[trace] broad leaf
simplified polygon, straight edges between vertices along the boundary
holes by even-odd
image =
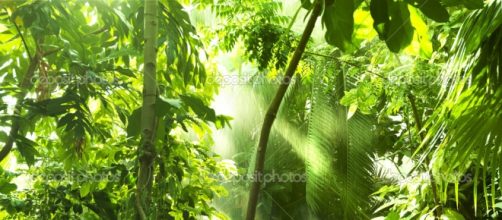
[[[327,6],[322,17],[323,24],[325,25],[326,29],[325,40],[330,44],[336,46],[342,50],[346,51],[352,48],[352,36],[354,29],[354,20],[353,16],[354,8],[354,4],[353,0],[338,0],[329,6]]]
[[[7,194],[17,189],[17,186],[14,184],[1,180],[0,181],[0,193],[5,194]]]
[[[192,109],[197,116],[202,119],[206,121],[210,121],[213,122],[216,120],[216,116],[215,111],[211,108],[205,105],[202,100],[194,96],[184,95],[181,96],[183,102]]]
[[[378,32],[381,39],[385,39],[385,27],[388,22],[389,22],[388,1],[386,0],[372,0],[370,3],[370,9],[371,15],[374,21],[373,25],[376,31]]]
[[[115,70],[123,75],[131,77],[135,77],[133,78],[137,77],[135,76],[133,71],[127,68],[118,67],[118,68],[115,69]]]
[[[87,196],[89,193],[91,189],[91,184],[89,183],[83,183],[83,185],[81,187],[79,193],[80,191],[80,196],[83,197]]]
[[[37,144],[23,136],[19,135],[16,138],[16,146],[18,150],[21,155],[25,160],[28,165],[33,165],[35,161],[35,155],[39,155],[38,154],[37,150],[33,147]]]
[[[142,108],[140,107],[132,112],[132,114],[128,117],[127,132],[127,136],[130,137],[138,136],[140,134],[141,130],[141,110]]]
[[[442,0],[441,2],[446,6],[450,7],[453,6],[460,6],[462,5],[469,9],[478,9],[483,7],[484,3],[484,1],[482,0]]]
[[[449,16],[448,12],[444,6],[437,0],[410,0],[411,5],[418,8],[418,9],[428,17],[438,22],[446,22],[449,20]]]
[[[177,109],[181,107],[181,100],[177,99],[167,99],[162,97],[158,97],[156,101],[156,105],[155,106],[158,117],[162,117],[169,113],[169,112],[171,108],[175,108]]]
[[[313,6],[313,2],[312,4],[311,0],[301,0],[301,3],[302,7],[308,10],[311,10]]]
[[[410,43],[413,38],[413,28],[410,21],[410,14],[407,7],[407,4],[403,2],[395,2],[391,0],[375,0],[370,2],[370,8],[371,14],[374,20],[374,28],[379,34],[380,38],[384,40],[391,51],[396,53],[400,51]]]

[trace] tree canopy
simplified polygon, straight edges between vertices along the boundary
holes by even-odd
[[[214,0],[1,0],[0,5],[0,177],[0,219],[395,219],[497,219],[502,217],[502,99],[502,0]]]

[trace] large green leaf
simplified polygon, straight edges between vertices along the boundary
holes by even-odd
[[[428,17],[438,22],[447,22],[449,18],[449,16],[448,12],[444,6],[437,0],[410,0],[410,3],[415,7],[416,7],[424,14]]]
[[[448,208],[444,210],[444,213],[441,218],[443,220],[465,220],[465,218],[458,212],[452,209]]]
[[[410,21],[410,14],[408,10],[407,4],[403,2],[392,2],[389,6],[390,21],[389,22],[386,38],[386,43],[390,50],[394,52],[399,52],[403,48],[407,46],[411,41],[413,37],[413,28]]]
[[[205,105],[203,101],[197,97],[190,95],[182,95],[181,98],[182,101],[193,110],[196,115],[203,120],[212,122],[216,121],[216,114],[214,110],[206,105]]]
[[[38,154],[37,150],[33,147],[37,144],[36,143],[23,136],[19,135],[18,135],[15,140],[17,149],[28,165],[33,165],[35,161],[35,155],[39,155]]]
[[[462,5],[469,9],[478,9],[483,7],[484,3],[484,1],[482,0],[442,0],[441,2],[446,6],[450,7],[451,6],[458,6]]]
[[[156,105],[155,105],[157,116],[158,117],[162,117],[169,113],[169,112],[171,109],[172,108],[179,109],[181,106],[181,100],[177,99],[169,99],[161,97],[158,97],[156,101]]]
[[[141,106],[140,108],[134,110],[130,116],[128,117],[127,130],[127,136],[132,137],[137,136],[140,134],[141,130],[141,108],[142,110]]]
[[[204,103],[200,98],[190,95],[183,95],[182,94],[181,99],[185,104],[191,108],[198,117],[206,121],[209,121],[214,122],[216,119],[216,115],[214,110],[206,105]]]
[[[133,71],[127,68],[119,67],[118,68],[114,69],[118,72],[126,76],[131,77],[136,77]]]
[[[428,26],[427,25],[420,14],[419,14],[417,9],[411,7],[409,8],[410,14],[410,20],[412,25],[414,29],[413,39],[410,45],[406,47],[404,51],[409,54],[418,55],[426,59],[431,57],[433,50],[432,43],[430,39]]]
[[[388,47],[392,52],[398,52],[409,44],[412,40],[414,31],[410,21],[410,14],[406,3],[402,2],[397,2],[390,0],[373,0],[370,4],[370,8],[371,14],[374,20],[374,27],[381,39],[385,40]]]
[[[352,48],[352,36],[354,29],[354,21],[353,14],[355,9],[353,0],[337,0],[332,4],[326,7],[322,19],[323,23],[326,28],[325,40],[330,44],[336,46],[342,50],[346,51]]]
[[[7,194],[17,189],[17,186],[14,184],[7,182],[2,179],[0,179],[0,193]]]
[[[311,0],[301,0],[301,3],[302,7],[308,10],[311,10],[313,6],[313,2],[312,4]]]
[[[374,21],[373,25],[376,31],[378,32],[381,39],[385,39],[384,37],[385,27],[388,22],[389,22],[388,1],[386,0],[372,0],[370,3],[370,12],[372,17]]]

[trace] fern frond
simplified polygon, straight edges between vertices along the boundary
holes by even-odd
[[[356,113],[351,119],[347,119],[347,108],[338,103],[345,89],[345,81],[343,73],[339,73],[337,78],[320,76],[315,81],[312,102],[312,111],[310,116],[308,133],[309,143],[306,157],[307,183],[307,204],[314,215],[320,219],[368,219],[364,211],[368,204],[371,191],[371,175],[373,168],[373,162],[371,158],[371,129],[369,117]]]

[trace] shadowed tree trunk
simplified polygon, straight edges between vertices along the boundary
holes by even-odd
[[[287,91],[290,82],[295,72],[299,62],[305,49],[318,17],[321,13],[322,7],[321,1],[317,1],[312,11],[312,13],[305,28],[299,43],[287,68],[280,86],[279,87],[274,98],[271,103],[266,113],[262,127],[258,146],[256,156],[255,168],[253,175],[253,180],[249,196],[246,220],[252,220],[255,218],[257,203],[261,184],[267,145],[272,126],[276,117],[277,113],[286,91]]]

